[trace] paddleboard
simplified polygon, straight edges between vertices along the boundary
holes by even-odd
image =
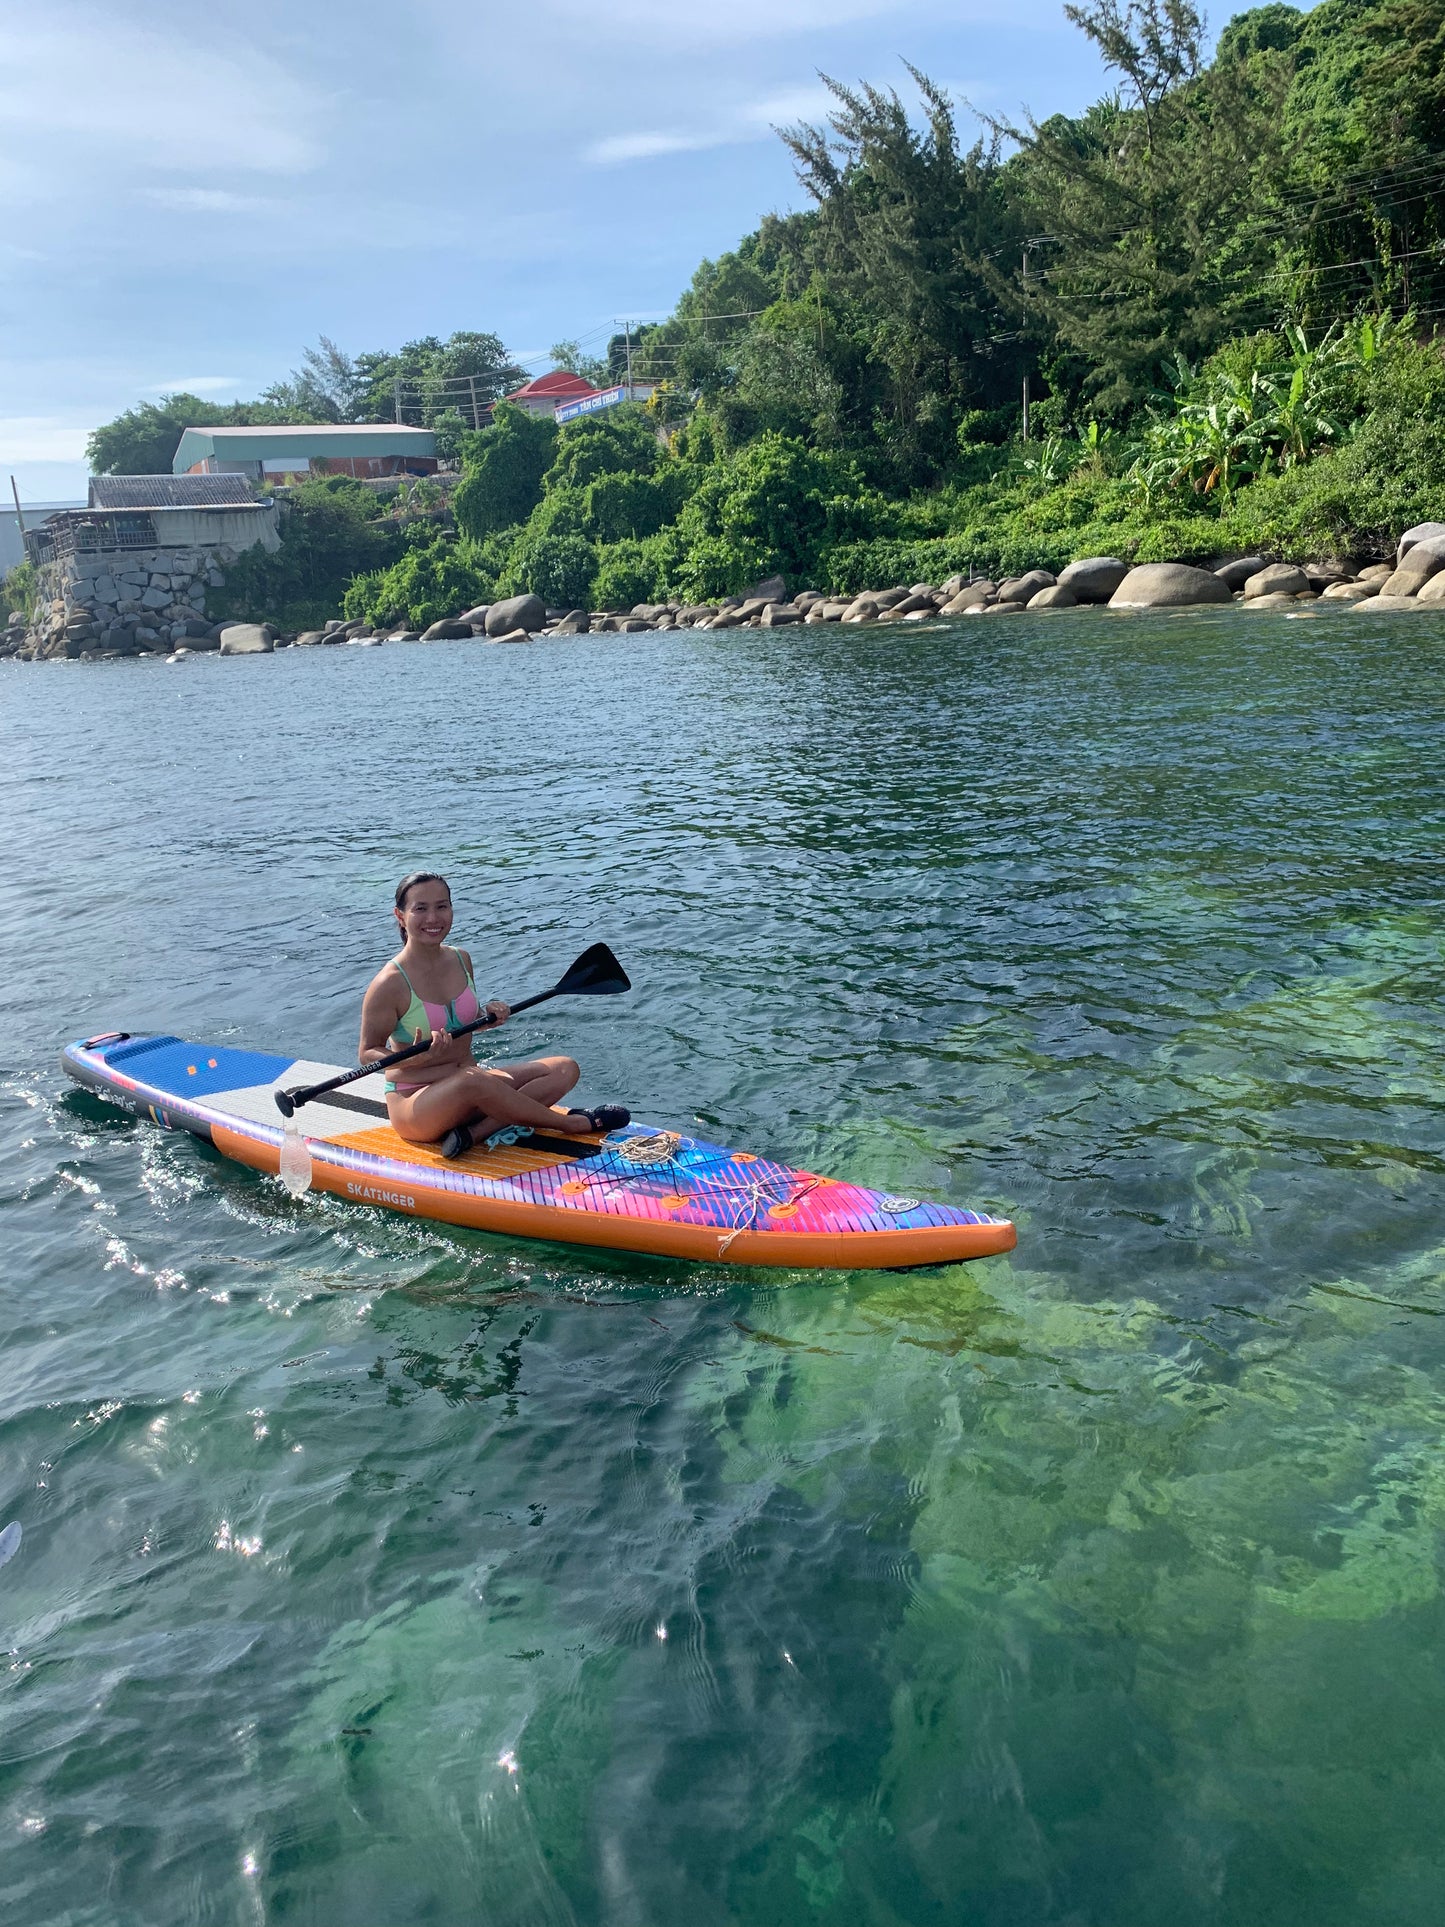
[[[1017,1242],[1013,1223],[978,1212],[885,1193],[637,1122],[604,1137],[528,1134],[445,1160],[434,1146],[407,1143],[389,1126],[380,1075],[370,1075],[305,1106],[297,1115],[309,1157],[313,1188],[352,1202],[485,1231],[685,1259],[753,1266],[887,1268],[955,1262],[1011,1250]],[[138,1036],[120,1032],[72,1043],[61,1055],[69,1077],[162,1127],[192,1132],[228,1157],[263,1173],[278,1173],[285,1125],[274,1103],[276,1090],[324,1082],[345,1067],[157,1035]]]

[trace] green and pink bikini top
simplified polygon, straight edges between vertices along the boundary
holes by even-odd
[[[392,960],[411,993],[411,1001],[396,1026],[392,1042],[399,1048],[404,1048],[456,1025],[469,1023],[483,1013],[476,993],[472,973],[457,951],[451,953],[461,963],[467,980],[463,991],[448,1004],[430,1002],[419,997],[398,958]]]

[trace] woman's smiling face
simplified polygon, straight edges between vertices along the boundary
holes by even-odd
[[[443,943],[452,926],[453,910],[448,887],[440,881],[425,881],[412,886],[407,892],[404,904],[396,908],[395,914],[405,937],[425,945]]]

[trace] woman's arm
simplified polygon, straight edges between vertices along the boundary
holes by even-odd
[[[368,986],[363,1003],[358,1062],[368,1063],[389,1053],[389,1041],[408,1004],[401,998],[401,986],[396,973],[388,968],[379,973]]]

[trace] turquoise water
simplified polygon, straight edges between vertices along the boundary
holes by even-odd
[[[8,1006],[0,1111],[0,1515],[25,1531],[0,1580],[0,1911],[14,1923],[452,1923],[688,1927],[1410,1927],[1439,1919],[1445,1716],[1445,1230],[1440,1059],[1443,621],[1223,613],[1151,620],[1087,614],[906,633],[821,630],[599,639],[521,652],[449,644],[189,662],[0,667],[0,932]],[[1012,1215],[1015,1255],[929,1274],[736,1272],[502,1241],[304,1199],[65,1087],[55,1054],[70,1037],[124,1025],[351,1060],[360,988],[388,951],[391,885],[418,863],[447,870],[486,991],[522,996],[603,937],[634,976],[630,999],[549,1006],[516,1023],[513,1048],[573,1050],[591,1096],[835,1173]]]

